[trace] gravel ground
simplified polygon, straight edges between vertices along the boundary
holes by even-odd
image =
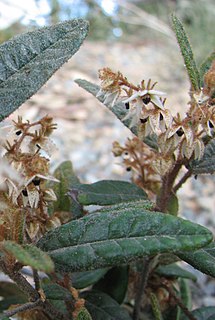
[[[83,182],[92,182],[102,179],[128,179],[129,176],[111,154],[112,141],[117,140],[123,143],[130,134],[129,130],[122,125],[115,117],[91,96],[76,85],[73,80],[79,78],[86,79],[98,84],[97,69],[107,66],[117,71],[119,70],[133,82],[137,83],[143,78],[147,80],[151,77],[153,81],[158,81],[157,89],[167,92],[168,97],[167,104],[175,114],[179,110],[182,114],[186,109],[186,104],[189,98],[187,92],[189,87],[183,66],[183,63],[174,41],[169,39],[168,43],[137,43],[132,45],[119,43],[94,43],[86,41],[77,54],[54,75],[40,91],[20,108],[11,118],[16,118],[18,113],[23,115],[25,119],[33,120],[48,113],[53,116],[58,126],[53,138],[58,150],[53,156],[52,163],[53,168],[66,159],[72,160],[75,170]],[[215,204],[214,196],[215,178],[211,176],[202,176],[197,179],[191,178],[179,192],[180,209],[183,216],[191,220],[209,227],[213,232],[215,228],[214,210]],[[191,269],[197,274],[198,280],[193,286],[194,306],[208,305],[215,305],[215,280]]]

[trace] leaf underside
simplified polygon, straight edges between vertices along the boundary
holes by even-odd
[[[51,76],[57,70],[77,51],[88,33],[88,22],[81,19],[76,19],[67,21],[48,27],[41,28],[37,30],[19,35],[4,43],[0,47],[0,121],[4,119],[35,93]]]
[[[130,127],[130,121],[132,121],[128,119],[124,120],[125,117],[128,111],[125,107],[125,104],[121,102],[116,102],[113,106],[110,104],[104,103],[105,99],[105,95],[99,95],[99,97],[98,98],[97,94],[100,90],[99,86],[90,82],[86,80],[80,79],[76,79],[75,81],[80,87],[84,89],[95,97],[102,103],[120,120],[131,132],[137,136],[138,136],[137,126]],[[156,135],[152,135],[145,137],[144,142],[148,145],[154,149],[157,149],[157,139]]]
[[[203,157],[199,160],[195,160],[191,162],[190,166],[192,170],[193,174],[211,174],[215,172],[215,139],[213,139],[206,145]]]
[[[79,203],[83,205],[89,205],[93,204],[98,205],[109,205],[122,202],[136,200],[147,199],[147,194],[140,188],[134,184],[126,181],[108,180],[102,180],[91,184],[79,184],[75,186],[71,189],[70,194],[72,198],[76,198]]]
[[[110,207],[101,211],[90,214],[80,219],[68,223],[47,233],[44,237],[39,240],[38,246],[49,254],[55,263],[56,270],[69,272],[89,270],[108,267],[125,263],[147,256],[168,252],[172,253],[202,247],[212,240],[212,235],[209,230],[203,227],[185,220],[166,214],[149,211],[145,209],[129,207],[129,203],[125,203],[125,208],[113,209]]]

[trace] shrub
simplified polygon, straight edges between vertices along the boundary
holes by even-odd
[[[12,123],[10,135],[1,143],[5,153],[1,159],[0,220],[0,269],[14,281],[0,283],[2,300],[1,305],[2,319],[8,319],[15,314],[22,319],[84,319],[123,320],[154,319],[158,320],[209,319],[215,318],[215,308],[209,307],[191,310],[187,280],[196,278],[176,263],[182,259],[209,276],[215,277],[213,236],[207,228],[178,217],[177,191],[190,176],[215,172],[215,151],[214,135],[215,117],[214,109],[215,97],[215,72],[214,53],[209,56],[200,67],[196,65],[190,44],[180,20],[172,14],[172,25],[178,41],[190,82],[190,99],[188,112],[183,119],[179,113],[174,117],[166,106],[165,94],[155,89],[156,83],[143,81],[138,85],[133,84],[120,72],[114,72],[109,67],[99,70],[100,86],[78,79],[77,83],[108,107],[134,135],[122,146],[117,142],[113,142],[113,152],[116,157],[121,157],[126,168],[132,172],[132,182],[125,181],[105,180],[90,184],[82,184],[76,176],[69,161],[63,162],[51,175],[49,167],[49,160],[41,151],[51,154],[52,149],[51,134],[57,127],[49,115],[31,123],[20,118]],[[17,36],[1,46],[1,104],[0,115],[3,120],[39,89],[59,67],[77,51],[88,32],[88,23],[83,20],[72,20]],[[31,282],[26,279],[24,266],[29,266]],[[88,212],[88,204],[100,206],[93,212]]]

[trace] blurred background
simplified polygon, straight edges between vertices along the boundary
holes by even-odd
[[[175,114],[176,112],[185,113],[189,99],[189,85],[182,58],[176,41],[170,25],[170,13],[175,12],[183,23],[189,36],[197,62],[199,63],[215,49],[215,4],[213,0],[90,0],[0,0],[0,42],[6,41],[16,34],[69,19],[76,18],[84,18],[90,21],[90,33],[78,52],[59,70],[51,78],[37,93],[4,122],[5,125],[10,119],[16,119],[18,114],[31,121],[47,114],[53,116],[58,128],[52,137],[57,148],[51,160],[52,170],[63,160],[70,159],[73,163],[74,169],[83,182],[91,183],[103,179],[130,179],[130,173],[123,168],[119,159],[115,159],[111,153],[112,143],[115,139],[123,144],[131,134],[105,107],[98,103],[95,99],[74,83],[74,79],[81,78],[99,84],[98,69],[105,67],[109,67],[115,71],[120,71],[133,83],[139,83],[143,78],[147,81],[150,77],[153,82],[158,81],[156,89],[167,93],[167,101],[166,106]],[[196,179],[190,179],[179,192],[181,213],[186,217],[196,222],[208,226],[213,232],[215,229],[215,200],[214,196],[215,180],[213,176],[203,176]],[[209,278],[197,271],[198,281],[193,291],[195,306],[208,305],[215,305],[215,280]]]

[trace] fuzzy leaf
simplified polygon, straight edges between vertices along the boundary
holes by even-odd
[[[90,314],[86,308],[84,306],[78,313],[77,318],[76,316],[76,320],[93,320]]]
[[[213,139],[206,145],[203,157],[199,160],[195,160],[190,163],[191,171],[192,169],[193,174],[210,174],[214,173],[215,169],[215,139]]]
[[[68,191],[75,185],[80,184],[79,180],[75,174],[73,170],[73,167],[71,161],[64,161],[58,166],[54,172],[54,177],[58,179],[61,183],[49,183],[49,187],[51,187],[54,191],[57,197],[57,201],[53,202],[53,207],[51,210],[52,212],[63,211],[67,212],[71,212],[72,216],[76,218],[82,216],[83,214],[82,206],[76,201],[70,197],[68,195]]]
[[[106,107],[115,114],[118,119],[136,135],[137,135],[137,128],[135,127],[130,128],[129,126],[130,122],[127,120],[122,120],[125,116],[127,112],[126,107],[125,109],[125,104],[121,102],[117,102],[112,106],[109,104],[105,104]],[[97,94],[99,92],[100,88],[99,86],[90,82],[86,80],[80,79],[76,79],[75,81],[78,85],[97,98],[100,102],[104,104],[105,98],[105,96],[100,94],[98,98]]]
[[[14,242],[10,241],[3,241],[2,244],[3,250],[4,250],[9,253],[13,256],[20,262],[24,265],[27,265],[39,270],[46,272],[53,272],[54,270],[54,265],[51,259],[46,253],[42,251],[38,248],[32,245],[24,245],[22,246]]]
[[[127,128],[129,128],[133,134],[138,135],[137,128],[136,126],[130,127],[130,120],[123,120],[123,119],[126,115],[127,111],[124,103],[120,102],[115,103],[113,106],[109,104],[104,103],[105,99],[104,95],[99,95],[99,97],[97,97],[97,93],[99,92],[100,88],[99,86],[90,82],[86,80],[80,79],[76,79],[75,82],[81,87],[94,96],[110,110]],[[157,150],[158,148],[156,135],[149,135],[151,136],[147,136],[144,140],[144,142],[152,148]]]
[[[201,84],[199,72],[196,65],[193,54],[191,46],[186,33],[182,24],[180,20],[179,20],[173,13],[171,17],[172,19],[172,23],[173,29],[175,33],[184,61],[189,78],[190,82],[194,91],[200,89],[200,82]]]
[[[209,230],[201,226],[174,216],[146,210],[142,208],[136,207],[130,203],[125,203],[124,209],[109,208],[101,210],[74,221],[65,224],[45,234],[38,242],[38,246],[49,254],[55,263],[55,267],[60,271],[69,271],[71,272],[89,270],[108,267],[123,264],[146,256],[169,252],[173,253],[182,250],[189,250],[204,246],[212,240],[212,235]]]
[[[83,292],[82,296],[86,301],[85,305],[89,312],[90,312],[92,319],[101,320],[111,320],[115,319],[120,320],[131,320],[131,319],[127,312],[114,300],[106,294],[101,292],[95,291],[93,291]]]
[[[162,276],[168,277],[179,278],[185,278],[190,279],[196,281],[197,279],[195,275],[190,272],[186,270],[185,270],[176,264],[174,263],[172,264],[166,265],[162,265],[158,267],[155,271],[157,273]]]
[[[202,87],[204,83],[203,79],[205,74],[210,68],[212,63],[215,59],[215,52],[212,52],[203,62],[200,67],[200,73],[201,81],[201,85]]]
[[[42,287],[43,290],[47,299],[56,300],[60,300],[69,301],[73,300],[73,298],[70,292],[65,288],[55,283],[47,283],[49,284],[44,284]]]
[[[109,268],[105,268],[103,269],[99,269],[91,271],[87,271],[83,272],[72,273],[71,278],[73,286],[77,289],[82,289],[94,284],[98,281],[107,273],[108,269]]]
[[[19,35],[4,43],[0,47],[0,121],[4,119],[35,93],[51,76],[57,70],[66,62],[71,58],[74,53],[79,49],[88,32],[88,24],[85,20],[79,19],[67,21],[48,27],[41,28],[37,30]]]
[[[78,202],[83,205],[93,205],[91,204],[100,205],[109,205],[127,201],[132,201],[144,199],[147,199],[147,194],[140,188],[134,184],[126,181],[108,180],[103,180],[92,184],[81,184],[74,186],[70,192],[71,197],[77,199]]]
[[[215,242],[212,242],[207,246],[198,250],[190,252],[185,252],[178,254],[179,257],[191,265],[195,268],[206,274],[211,275],[209,276],[215,277]]]

